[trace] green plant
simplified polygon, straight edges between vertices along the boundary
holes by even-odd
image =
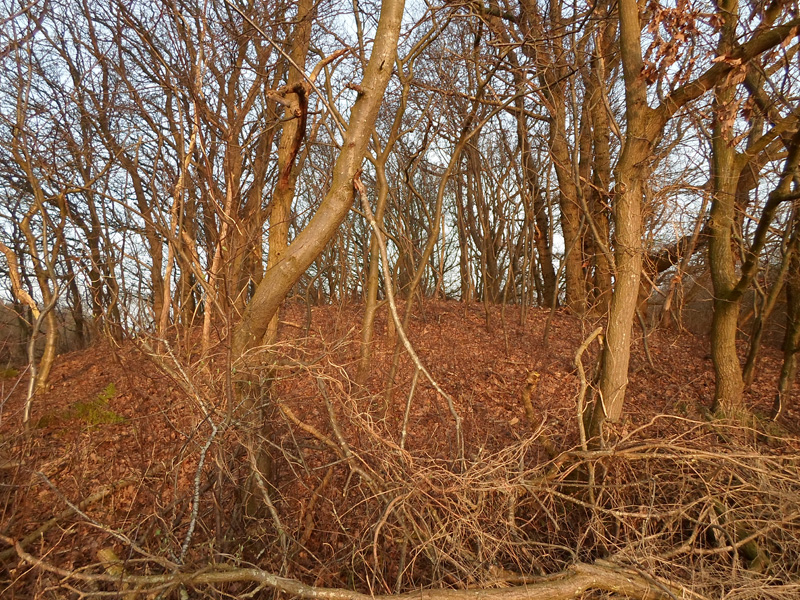
[[[98,395],[98,400],[107,403],[111,400],[115,398],[117,392],[115,384],[113,383],[108,384],[104,390]]]
[[[117,393],[115,383],[110,383],[97,397],[89,401],[75,402],[65,411],[53,414],[45,415],[38,421],[38,427],[46,427],[59,421],[80,420],[91,426],[107,424],[117,424],[125,422],[125,417],[112,410],[109,406],[109,401],[115,397]]]
[[[110,383],[95,399],[88,402],[79,402],[74,404],[71,408],[72,418],[83,420],[89,425],[112,424],[117,424],[125,421],[125,418],[109,408],[108,404],[116,395],[116,387],[114,383]]]
[[[19,375],[19,370],[12,367],[8,367],[0,370],[0,379],[13,379]]]

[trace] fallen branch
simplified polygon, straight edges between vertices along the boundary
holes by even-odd
[[[122,480],[106,486],[94,494],[88,497],[74,507],[70,506],[59,514],[46,521],[39,527],[16,544],[23,548],[33,543],[59,522],[70,517],[75,514],[102,500],[111,493],[122,487],[134,484],[129,480]],[[5,562],[19,552],[15,551],[14,544],[9,543],[7,538],[1,538],[12,546],[0,552],[0,563]]]
[[[607,561],[595,564],[578,563],[562,573],[519,586],[503,588],[458,590],[452,589],[438,589],[420,590],[394,595],[371,595],[339,588],[324,588],[305,584],[297,580],[283,577],[255,568],[238,568],[221,565],[215,569],[189,573],[174,572],[157,575],[142,575],[91,573],[65,570],[52,565],[26,552],[18,542],[1,535],[2,540],[13,546],[20,558],[35,568],[58,575],[65,580],[135,586],[140,593],[149,587],[178,585],[197,586],[239,582],[253,582],[296,597],[318,600],[469,600],[483,598],[498,600],[566,600],[578,597],[590,590],[602,591],[640,600],[672,600],[677,597],[698,596],[689,590],[659,582],[634,570],[624,568]]]

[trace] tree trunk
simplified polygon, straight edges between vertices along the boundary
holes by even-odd
[[[712,145],[712,185],[713,195],[710,216],[710,237],[709,257],[714,295],[714,313],[711,336],[711,353],[716,375],[716,384],[713,409],[731,413],[740,407],[744,387],[741,369],[736,349],[736,336],[738,328],[739,298],[731,294],[738,280],[733,249],[736,191],[740,171],[733,143],[733,121],[728,114],[732,109],[736,85],[727,81],[715,88]],[[730,51],[735,40],[738,6],[737,0],[723,0],[718,4],[723,23],[717,54],[723,56]]]
[[[550,141],[554,167],[559,186],[559,203],[561,211],[561,225],[565,248],[565,305],[576,314],[583,314],[586,309],[586,292],[583,271],[583,257],[581,219],[581,210],[578,198],[578,190],[571,166],[572,162],[566,139],[565,124],[564,98],[563,93],[552,98],[557,107],[554,122],[551,126]]]
[[[779,378],[778,390],[773,409],[773,417],[777,418],[786,408],[797,373],[797,356],[800,349],[800,256],[799,252],[794,252],[791,259],[790,273],[786,285],[787,311],[787,322],[783,345],[783,352],[784,358]],[[794,220],[795,224],[795,241],[800,237],[800,217],[797,213]]]
[[[278,180],[270,202],[270,224],[268,241],[267,272],[275,267],[282,259],[288,247],[288,238],[297,177],[300,165],[295,166],[295,162],[306,132],[309,87],[305,80],[305,73],[297,69],[304,69],[310,45],[312,20],[316,10],[315,0],[300,0],[297,9],[297,21],[294,28],[289,56],[294,64],[289,67],[284,99],[287,103],[278,150]],[[265,342],[268,344],[276,342],[279,314],[277,310],[268,325]]]
[[[524,108],[524,98],[520,95],[516,102],[517,112],[517,134],[522,160],[525,191],[523,199],[526,216],[529,220],[532,216],[535,224],[535,233],[534,240],[539,260],[539,266],[543,282],[544,307],[551,308],[557,300],[556,290],[557,282],[553,261],[552,249],[550,245],[550,227],[545,204],[543,200],[536,168],[533,158]]]
[[[597,314],[606,314],[609,309],[612,290],[612,275],[613,267],[605,251],[610,247],[610,231],[608,213],[609,195],[611,176],[611,163],[609,118],[601,95],[605,94],[603,77],[605,70],[593,64],[590,77],[591,85],[587,85],[587,94],[591,90],[591,95],[587,100],[590,104],[592,131],[592,167],[592,184],[588,194],[588,204],[595,234],[601,239],[593,239],[594,271],[593,285],[594,289],[593,303]],[[603,59],[598,56],[592,63],[598,63]]]
[[[773,311],[786,281],[787,274],[792,267],[794,258],[800,250],[800,240],[794,233],[797,227],[795,218],[790,225],[791,229],[787,231],[789,238],[788,242],[783,245],[783,255],[779,271],[764,300],[760,312],[754,320],[748,352],[743,371],[743,376],[745,387],[749,387],[754,380],[762,338],[765,326]]]
[[[638,6],[635,0],[621,0],[619,4],[620,22],[620,42],[626,98],[627,129],[622,151],[615,173],[616,182],[612,202],[615,231],[615,245],[616,281],[611,303],[599,382],[600,396],[595,403],[589,430],[593,436],[599,433],[602,422],[607,419],[613,422],[620,419],[628,378],[628,370],[632,327],[636,309],[643,258],[642,235],[643,228],[642,211],[644,184],[649,171],[652,140],[647,131],[648,122],[651,112],[647,105],[646,83],[641,74],[643,64],[641,52]]]
[[[474,285],[472,275],[472,265],[470,259],[469,235],[467,231],[467,222],[465,214],[464,199],[464,184],[459,176],[459,180],[456,184],[456,196],[457,224],[459,244],[459,250],[460,297],[462,302],[469,303],[474,300]]]

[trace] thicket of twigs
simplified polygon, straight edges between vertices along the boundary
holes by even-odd
[[[139,519],[137,526],[121,529],[90,517],[91,497],[82,507],[72,504],[43,531],[25,537],[8,523],[3,532],[3,587],[10,597],[241,598],[283,595],[348,599],[429,590],[432,598],[481,588],[509,598],[635,597],[644,598],[796,598],[800,593],[800,458],[792,441],[769,435],[763,427],[660,416],[634,431],[616,433],[605,448],[554,448],[554,424],[544,420],[519,440],[498,450],[481,448],[468,438],[461,444],[454,425],[443,445],[452,452],[434,456],[426,448],[409,442],[408,426],[390,418],[384,400],[359,390],[331,359],[334,351],[317,357],[294,348],[270,348],[270,368],[245,372],[250,385],[265,394],[250,410],[268,409],[269,430],[247,428],[254,421],[241,406],[228,407],[233,382],[200,365],[193,366],[161,351],[159,364],[180,384],[195,408],[193,436],[183,457],[194,473],[189,486],[175,490],[175,502]],[[50,550],[61,542],[55,531],[89,521],[100,551],[87,550],[84,563],[66,568],[49,559]],[[394,401],[402,422],[415,400],[413,393]],[[271,472],[260,461],[258,447],[269,448]]]

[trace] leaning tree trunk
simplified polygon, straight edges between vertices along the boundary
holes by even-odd
[[[360,92],[351,112],[351,117],[344,135],[341,152],[334,166],[331,186],[314,217],[283,254],[282,260],[266,273],[256,290],[233,334],[232,355],[234,360],[240,360],[247,350],[259,344],[267,330],[268,325],[292,287],[328,243],[351,208],[354,196],[353,179],[360,169],[370,135],[383,99],[383,95],[392,73],[404,6],[404,0],[385,0],[383,4],[372,53],[359,88]]]
[[[789,269],[793,268],[793,259],[800,250],[800,241],[791,231],[797,229],[793,219],[791,230],[787,228],[787,233],[790,237],[789,242],[783,245],[784,252],[778,273],[764,300],[760,313],[755,317],[748,352],[743,371],[743,377],[746,388],[752,384],[755,376],[763,334],[767,323],[777,303],[783,289]]]

